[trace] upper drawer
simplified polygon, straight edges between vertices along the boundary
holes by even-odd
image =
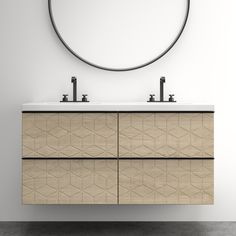
[[[117,157],[117,114],[113,113],[23,113],[23,157]]]
[[[119,115],[119,156],[122,157],[196,157],[202,158],[207,157],[213,157],[213,141],[213,132],[214,128],[213,113],[123,113]]]

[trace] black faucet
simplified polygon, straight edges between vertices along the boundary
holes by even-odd
[[[168,101],[165,101],[164,98],[164,84],[166,81],[165,77],[163,75],[160,79],[160,101],[156,101],[154,97],[155,96],[154,94],[150,94],[150,97],[148,101],[146,102],[176,102],[174,98],[174,94],[170,94],[169,97]]]
[[[63,94],[63,97],[61,101],[60,102],[89,102],[88,98],[86,97],[89,95],[85,94],[82,94],[82,98],[81,100],[77,100],[77,79],[74,75],[71,79],[71,83],[73,84],[73,100],[71,101],[68,99],[68,94]]]
[[[73,102],[77,102],[77,78],[76,77],[72,77],[71,80],[71,81],[73,84]]]
[[[160,102],[163,102],[164,100],[164,89],[165,77],[161,77],[160,80]]]

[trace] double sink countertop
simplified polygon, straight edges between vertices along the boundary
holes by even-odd
[[[78,102],[70,102],[66,103],[54,102],[41,102],[37,103],[26,103],[22,105],[22,111],[25,112],[77,112],[75,111],[82,112],[90,111],[99,112],[158,112],[214,112],[214,105],[207,104],[193,103],[181,103],[175,102],[177,103],[163,102],[164,103],[156,102],[151,103],[145,102],[122,102],[118,103],[114,102],[84,102],[86,103]]]

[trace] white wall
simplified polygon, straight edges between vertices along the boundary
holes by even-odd
[[[235,12],[236,0],[192,0],[191,12],[187,27],[181,39],[171,52],[159,61],[145,68],[135,71],[121,73],[104,71],[88,66],[72,56],[61,44],[52,29],[47,10],[47,0],[0,0],[0,141],[0,220],[12,221],[57,220],[69,221],[84,220],[110,220],[114,221],[137,220],[151,221],[162,220],[210,220],[236,220],[236,190],[235,186],[236,176],[236,151],[234,147],[236,127],[235,103],[236,99],[235,89],[236,71],[235,65],[236,45],[236,32],[235,28],[236,16]],[[58,101],[62,93],[71,92],[70,75],[76,75],[79,79],[79,92],[88,93],[92,101],[145,101],[150,93],[158,92],[159,77],[163,75],[167,76],[166,91],[175,93],[178,101],[193,102],[207,102],[216,104],[215,123],[215,206],[77,206],[21,206],[21,103],[35,101]]]

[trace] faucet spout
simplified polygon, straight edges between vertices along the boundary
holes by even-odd
[[[72,77],[71,80],[71,81],[73,84],[73,102],[77,102],[77,78],[76,77]]]
[[[164,100],[164,89],[165,77],[161,77],[160,80],[160,102],[163,102]]]

